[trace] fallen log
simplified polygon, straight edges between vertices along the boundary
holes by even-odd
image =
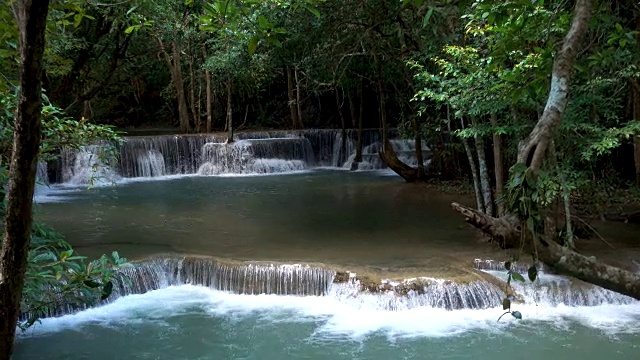
[[[552,231],[547,231],[545,235],[541,234],[536,238],[526,237],[525,244],[520,243],[522,237],[519,219],[513,214],[497,218],[488,215],[458,203],[452,203],[451,207],[462,214],[465,218],[466,222],[481,230],[486,234],[497,240],[500,245],[509,245],[509,247],[522,246],[527,253],[534,253],[539,261],[545,264],[556,273],[573,277],[634,298],[640,300],[640,275],[621,268],[609,265],[599,260],[594,256],[586,256],[558,244],[551,235]]]

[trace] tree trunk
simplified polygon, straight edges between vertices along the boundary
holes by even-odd
[[[180,130],[182,133],[186,133],[190,132],[189,117],[185,91],[184,88],[184,84],[181,67],[180,52],[177,41],[174,40],[171,45],[171,56],[169,53],[169,49],[165,45],[160,35],[156,35],[156,39],[158,43],[166,64],[170,71],[171,79],[175,89],[178,103],[178,107]]]
[[[631,100],[632,116],[635,121],[640,121],[640,86],[636,80],[631,80]],[[640,185],[640,136],[634,134],[633,138],[634,154],[634,160],[636,180],[636,184]]]
[[[193,64],[195,55],[190,49],[189,64],[189,104],[193,121],[194,126],[197,132],[201,132],[200,125],[200,120],[197,115],[198,113],[196,109],[197,105],[195,95],[196,79],[195,74],[193,68]],[[188,47],[191,49],[191,46]]]
[[[413,122],[415,134],[415,152],[416,156],[417,164],[418,177],[424,177],[426,173],[424,166],[424,159],[422,149],[422,139],[416,119],[414,116]]]
[[[357,126],[357,119],[355,103],[353,99],[351,92],[347,92],[347,97],[349,104],[350,113],[351,121],[351,128],[356,128]]]
[[[640,275],[620,268],[608,265],[599,261],[594,256],[588,257],[580,254],[567,247],[561,246],[547,236],[543,236],[534,242],[539,259],[557,273],[574,277],[581,280],[640,300]],[[467,222],[503,243],[518,246],[521,237],[519,230],[519,219],[512,215],[495,218],[457,203],[452,203],[452,208],[462,214]]]
[[[571,26],[555,59],[552,70],[551,86],[546,106],[540,118],[527,138],[521,141],[518,146],[517,162],[527,164],[532,171],[536,172],[541,166],[547,150],[560,122],[567,103],[570,80],[573,65],[583,37],[586,33],[592,10],[592,0],[576,0],[574,15]]]
[[[287,80],[287,89],[288,99],[291,116],[292,129],[298,129],[298,112],[296,104],[296,98],[294,92],[294,84],[293,73],[290,66],[286,66]]]
[[[227,125],[228,133],[227,143],[231,143],[234,141],[233,136],[233,130],[232,113],[233,115],[232,106],[232,80],[228,78],[227,83],[227,108],[226,121]]]
[[[351,166],[351,170],[356,170],[359,168],[359,164],[362,162],[363,134],[363,110],[362,87],[362,80],[358,86],[359,111],[358,114],[358,128],[356,148],[356,152],[354,160]]]
[[[0,359],[10,359],[12,352],[24,283],[32,221],[32,205],[35,183],[37,156],[41,138],[41,94],[46,22],[49,4],[49,0],[23,0],[16,3],[14,8],[19,28],[20,70],[20,90],[16,112],[12,154],[10,168],[6,208],[4,236],[0,256]]]
[[[485,213],[486,211],[483,199],[480,183],[480,178],[478,168],[473,151],[468,138],[462,137],[461,140],[466,153],[470,168],[474,188],[474,192],[476,200],[477,210]],[[462,129],[466,128],[465,127],[464,120],[461,120]]]
[[[205,78],[206,90],[206,132],[209,133],[212,131],[213,120],[212,101],[211,77],[209,70],[205,70],[204,74]],[[203,45],[202,49],[203,59],[207,60],[207,54],[206,49]]]
[[[477,132],[474,137],[475,139],[476,151],[478,159],[478,166],[480,178],[480,183],[481,187],[484,206],[486,214],[490,215],[494,215],[493,205],[492,188],[489,176],[488,168],[486,162],[486,156],[485,145],[483,137]]]
[[[640,275],[602,263],[594,257],[587,257],[557,243],[550,235],[552,231],[548,220],[544,235],[533,237],[530,244],[520,244],[520,219],[513,215],[496,218],[453,202],[452,208],[464,215],[466,220],[486,233],[502,241],[506,245],[527,245],[529,251],[535,251],[539,260],[560,274],[567,275],[640,300]],[[528,164],[530,171],[536,172],[540,167],[566,107],[570,76],[577,51],[582,38],[586,32],[592,9],[592,0],[577,0],[571,27],[564,40],[563,44],[554,61],[551,87],[546,108],[529,136],[519,144],[518,162]]]
[[[493,129],[494,127],[493,136],[493,146],[494,168],[496,188],[495,195],[497,210],[497,215],[502,216],[504,213],[504,200],[502,199],[504,192],[504,168],[502,154],[502,138],[500,134],[496,133],[496,128],[498,124],[497,119],[497,114],[493,113],[490,118]]]
[[[301,108],[301,99],[300,82],[298,76],[298,70],[297,65],[294,69],[294,75],[296,86],[296,97],[297,115],[298,125],[300,129],[304,129],[303,118]]]
[[[338,155],[338,166],[341,167],[346,157],[347,136],[346,131],[346,124],[343,112],[342,111],[342,104],[340,101],[339,91],[336,86],[335,93],[335,99],[338,112],[341,122],[341,137],[340,152]]]
[[[175,39],[172,43],[172,56],[173,60],[172,65],[173,65],[172,76],[178,100],[179,120],[181,132],[186,133],[191,132],[190,126],[190,122],[187,103],[182,74],[180,52],[178,44]]]

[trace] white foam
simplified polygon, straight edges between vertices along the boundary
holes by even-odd
[[[99,324],[103,326],[121,326],[128,323],[160,322],[172,316],[191,312],[204,313],[216,318],[223,317],[234,319],[251,317],[268,322],[308,322],[317,324],[316,334],[328,338],[347,336],[356,339],[381,331],[391,337],[447,337],[474,330],[491,331],[508,331],[513,327],[533,327],[545,324],[561,329],[566,329],[578,324],[609,334],[640,334],[640,304],[624,305],[606,305],[594,307],[569,307],[563,306],[549,307],[530,305],[514,305],[513,309],[523,313],[524,320],[517,320],[507,315],[498,323],[497,318],[504,312],[501,308],[478,310],[462,310],[450,311],[426,307],[422,307],[399,311],[385,311],[376,309],[375,304],[351,302],[329,296],[320,297],[316,296],[238,295],[190,285],[183,285],[149,292],[142,295],[133,295],[121,298],[108,305],[57,318],[45,319],[21,336],[31,336],[68,329],[77,329],[86,324]]]
[[[34,193],[34,202],[39,203],[54,203],[71,201],[76,197],[69,194],[77,193],[83,189],[77,187],[61,187],[57,185],[56,186],[40,185],[36,185]]]

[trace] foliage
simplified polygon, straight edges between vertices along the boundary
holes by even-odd
[[[77,309],[94,304],[107,298],[113,289],[113,279],[123,276],[116,269],[129,265],[124,258],[120,258],[117,252],[94,261],[87,261],[85,257],[78,256],[62,236],[44,225],[35,224],[33,228],[21,308],[22,320],[20,325],[23,329],[32,325],[41,318],[51,314],[52,309],[62,308]],[[78,148],[99,141],[109,141],[113,146],[101,154],[107,159],[113,159],[116,155],[116,143],[120,141],[119,135],[112,127],[92,124],[84,119],[78,121],[66,116],[43,95],[44,104],[42,109],[43,135],[39,157],[41,161],[51,160],[57,156],[61,148]],[[8,90],[0,94],[0,102],[2,109],[0,116],[0,217],[4,217],[6,190],[8,179],[8,167],[2,164],[8,164],[13,135],[15,95]]]
[[[503,310],[507,310],[496,320],[499,321],[505,314],[511,314],[515,318],[519,320],[523,319],[522,318],[522,314],[518,311],[512,311],[511,308],[512,303],[515,299],[514,295],[509,295],[504,298],[502,302]],[[525,278],[518,272],[513,269],[511,262],[505,262],[505,268],[507,271],[507,286],[509,286],[512,280],[520,282],[525,282]],[[527,274],[529,281],[534,282],[538,277],[538,271],[535,265],[528,268]]]
[[[92,124],[86,119],[76,120],[64,114],[62,110],[51,103],[47,97],[43,95],[42,122],[42,138],[39,156],[40,161],[47,161],[56,158],[64,147],[76,149],[93,144],[98,140],[112,144],[106,147],[99,155],[105,160],[118,158],[117,145],[121,140],[120,133],[110,126]],[[13,129],[16,98],[13,92],[0,93],[0,104],[4,110],[0,114],[0,166],[8,163],[13,136]]]
[[[118,278],[122,281],[126,281],[121,273],[117,272],[119,268],[131,266],[124,258],[120,258],[117,252],[113,252],[110,256],[103,255],[98,260],[87,261],[86,257],[78,256],[60,234],[45,226],[35,224],[31,240],[21,308],[22,318],[21,328],[25,329],[32,325],[41,318],[55,314],[55,309],[81,309],[95,304],[108,298],[113,290],[113,281]]]

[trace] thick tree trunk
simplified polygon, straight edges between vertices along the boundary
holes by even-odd
[[[494,215],[493,207],[493,203],[492,188],[487,165],[486,160],[486,155],[484,139],[480,134],[476,133],[475,138],[476,151],[478,159],[478,166],[480,178],[480,182],[485,213],[489,215]]]
[[[20,89],[16,113],[13,146],[10,168],[3,241],[0,256],[0,359],[10,359],[12,352],[24,283],[32,221],[32,202],[34,193],[37,158],[41,137],[41,94],[46,22],[49,4],[49,0],[22,0],[15,4],[15,12],[19,28],[20,67]]]
[[[298,115],[296,103],[296,98],[294,92],[294,84],[293,73],[290,66],[286,66],[287,80],[287,90],[288,100],[290,111],[292,128],[294,129],[298,128]]]
[[[485,213],[486,211],[483,199],[480,183],[480,178],[474,154],[468,138],[463,137],[461,140],[462,141],[470,168],[474,188],[474,192],[476,200],[477,210]],[[466,128],[463,120],[461,120],[462,129]]]
[[[640,300],[640,275],[623,269],[605,264],[593,257],[587,257],[576,252],[567,247],[564,247],[544,235],[541,239],[535,240],[535,249],[539,260],[559,274],[571,276],[587,282]],[[518,246],[521,238],[518,218],[512,215],[495,218],[454,202],[451,207],[465,216],[466,221],[499,241],[505,247]]]
[[[497,210],[497,215],[504,215],[504,202],[502,198],[504,191],[504,168],[502,154],[502,139],[501,135],[496,133],[495,129],[498,125],[497,120],[497,114],[493,113],[490,118],[494,129],[493,134],[493,146],[494,168],[496,188],[495,195]]]
[[[357,118],[355,102],[351,93],[347,91],[347,97],[349,104],[350,114],[351,124],[351,128],[356,128],[357,126]]]
[[[538,259],[560,274],[567,275],[640,300],[640,275],[602,263],[594,257],[587,257],[557,243],[552,239],[548,223],[545,234],[529,239],[525,244],[521,244],[520,221],[516,216],[512,215],[495,218],[454,202],[451,207],[465,216],[466,221],[479,228],[496,239],[500,240],[503,246],[526,245],[529,251],[534,251],[537,255]],[[571,71],[580,41],[586,32],[592,9],[592,0],[577,0],[571,27],[564,40],[563,44],[554,61],[550,93],[546,108],[528,138],[519,143],[518,162],[529,164],[529,169],[535,173],[541,166],[566,106]]]
[[[417,122],[414,117],[413,125],[414,123],[415,139],[415,152],[416,156],[417,164],[418,177],[424,177],[426,173],[424,166],[424,159],[422,149],[422,139]]]
[[[338,158],[338,166],[340,167],[344,164],[344,160],[346,160],[347,136],[346,129],[346,123],[342,109],[343,103],[341,103],[340,98],[339,91],[337,87],[335,90],[335,99],[336,105],[341,122],[341,137],[340,152]]]
[[[182,74],[181,65],[180,52],[178,44],[176,40],[173,41],[171,45],[171,50],[166,47],[160,35],[155,36],[159,44],[160,50],[163,55],[166,64],[170,71],[171,79],[175,89],[178,103],[178,107],[180,130],[183,133],[189,133],[190,129],[188,109]],[[170,55],[169,51],[171,51],[171,55]]]
[[[592,0],[577,0],[576,2],[572,24],[554,61],[552,72],[551,86],[546,106],[540,118],[527,138],[521,141],[518,146],[517,162],[527,164],[532,171],[537,171],[541,166],[548,148],[560,122],[567,103],[570,80],[574,61],[583,37],[586,33],[592,10]]]
[[[635,80],[631,80],[631,91],[630,95],[631,99],[631,108],[633,119],[636,121],[640,121],[640,84]],[[640,185],[640,136],[634,135],[633,139],[634,153],[634,160],[636,180],[636,184]]]
[[[193,64],[195,55],[190,49],[189,64],[189,103],[191,114],[193,118],[193,123],[197,133],[201,131],[200,126],[200,120],[198,116],[198,112],[196,108],[197,106],[195,94],[196,80],[195,74],[193,68]],[[188,47],[191,49],[191,46]]]
[[[298,126],[301,130],[302,129],[304,128],[302,112],[301,107],[302,106],[301,97],[300,83],[298,75],[298,70],[297,65],[294,69],[294,75],[296,87],[296,98],[297,114]]]
[[[358,127],[356,147],[356,152],[354,160],[351,165],[351,170],[356,170],[359,168],[359,164],[362,162],[363,134],[363,110],[362,87],[362,81],[358,86],[359,112],[358,110],[357,121]]]
[[[181,132],[186,133],[191,132],[187,101],[184,87],[184,83],[182,75],[180,51],[177,41],[172,41],[172,55],[173,61],[172,63],[173,67],[172,76],[178,100],[179,120]]]
[[[228,134],[227,143],[231,143],[234,141],[233,136],[233,126],[232,117],[233,113],[232,106],[232,80],[228,78],[227,83],[227,108],[226,119]]]
[[[213,119],[212,98],[211,81],[211,76],[209,70],[205,70],[204,74],[205,78],[206,90],[205,89],[206,95],[206,132],[209,133],[212,131]],[[206,49],[203,45],[202,49],[203,59],[207,60],[207,54]]]

